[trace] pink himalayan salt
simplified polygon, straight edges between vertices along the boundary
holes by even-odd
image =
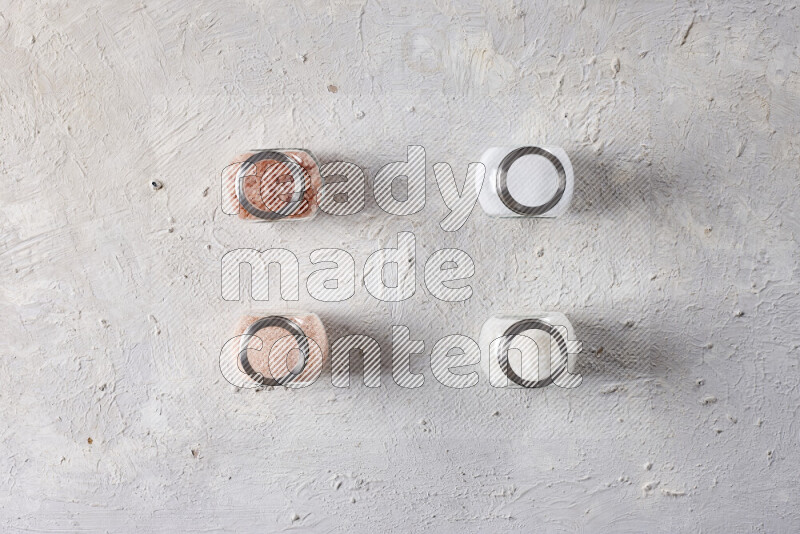
[[[297,342],[290,332],[276,326],[271,326],[261,329],[255,334],[263,343],[260,350],[251,347],[259,347],[258,341],[254,338],[249,341],[248,346],[247,357],[252,369],[268,379],[281,378],[294,369],[300,359],[300,350]],[[317,377],[322,365],[326,362],[329,356],[329,344],[324,325],[316,314],[299,312],[300,313],[266,313],[259,315],[246,315],[241,317],[236,324],[234,330],[234,336],[242,335],[250,325],[262,318],[274,315],[291,320],[301,328],[309,340],[309,353],[304,370],[290,383],[300,383],[312,380]],[[238,363],[239,342],[234,344]],[[244,371],[239,363],[240,370]]]
[[[290,169],[284,164],[270,160],[263,160],[254,164],[254,169],[248,170],[244,182],[244,195],[255,208],[274,212],[285,208],[293,192],[294,183],[290,177]],[[300,149],[287,149],[285,150],[275,150],[288,156],[298,163],[306,172],[307,187],[304,193],[302,201],[293,212],[279,220],[287,220],[309,218],[315,215],[318,208],[319,196],[323,183],[317,162],[311,153]],[[241,164],[259,151],[251,151],[235,157],[225,173],[225,179],[230,182],[225,189],[233,206],[239,206],[238,215],[240,219],[262,220],[245,210],[239,203],[236,193],[235,180]]]

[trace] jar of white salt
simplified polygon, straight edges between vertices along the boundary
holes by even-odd
[[[521,314],[513,314],[492,316],[483,325],[480,335],[481,353],[488,356],[481,359],[484,371],[493,387],[538,388],[552,384],[570,389],[580,384],[581,376],[574,373],[577,354],[581,351],[581,344],[575,337],[573,326],[562,312],[532,312]]]
[[[562,148],[551,146],[522,146],[520,147],[493,147],[483,153],[481,160],[485,167],[485,176],[476,178],[476,188],[482,209],[489,215],[495,217],[556,217],[564,213],[572,199],[574,187],[574,172],[568,156]]]

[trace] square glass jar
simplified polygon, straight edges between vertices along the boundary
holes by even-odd
[[[220,365],[227,380],[238,387],[253,388],[271,386],[285,386],[291,388],[301,388],[312,384],[320,375],[323,367],[329,359],[330,348],[325,328],[319,317],[313,313],[297,311],[293,312],[252,312],[239,318],[234,327],[232,336],[224,346]]]
[[[574,172],[568,156],[562,148],[553,146],[529,146],[513,147],[491,147],[484,152],[480,160],[485,168],[485,175],[476,177],[476,188],[481,206],[485,213],[494,217],[557,217],[566,211],[572,199],[574,188]]]
[[[298,148],[290,149],[270,149],[252,150],[238,156],[224,169],[222,177],[222,207],[224,214],[237,214],[240,219],[271,222],[312,219],[318,213],[320,196],[324,181],[321,175],[319,162],[310,151]]]
[[[581,344],[575,337],[573,326],[563,313],[541,311],[491,316],[482,326],[479,341],[482,354],[486,354],[489,358],[482,358],[482,368],[493,387],[536,388],[554,384],[561,387],[575,387],[580,384],[580,375],[574,374],[577,354],[581,352]]]

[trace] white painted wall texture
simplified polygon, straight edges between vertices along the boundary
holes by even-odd
[[[0,528],[5,531],[385,531],[790,532],[800,530],[798,268],[800,140],[800,11],[788,2],[408,2],[335,0],[327,2],[14,2],[0,1],[0,377],[0,473]],[[299,255],[303,277],[310,273],[309,251],[337,245],[353,252],[360,278],[369,253],[395,243],[399,230],[417,234],[418,290],[410,300],[392,305],[374,300],[361,286],[348,304],[317,303],[304,290],[292,307],[318,312],[333,339],[352,332],[373,335],[384,347],[383,387],[366,389],[355,372],[349,390],[331,387],[329,372],[308,390],[234,391],[218,370],[218,353],[238,316],[252,309],[284,310],[290,303],[224,302],[220,295],[220,258],[230,249],[285,247]],[[371,178],[384,164],[404,159],[409,143],[426,147],[428,192],[425,210],[406,218],[383,214],[369,194],[365,212],[344,218],[324,214],[307,224],[249,225],[219,212],[219,171],[236,152],[259,147],[307,147],[323,161],[357,162]],[[495,312],[527,310],[561,310],[572,319],[585,348],[579,368],[585,380],[578,389],[499,390],[487,382],[461,392],[444,387],[431,374],[428,357],[435,341],[449,333],[477,336],[483,320]],[[446,234],[437,224],[447,213],[430,168],[448,161],[459,179],[488,146],[543,142],[564,147],[575,165],[576,193],[570,213],[556,220],[491,220],[477,208],[461,231]],[[462,248],[477,261],[473,298],[459,305],[436,301],[421,284],[424,259],[443,246]],[[391,325],[406,325],[427,350],[412,363],[426,381],[417,391],[394,385],[389,369]]]

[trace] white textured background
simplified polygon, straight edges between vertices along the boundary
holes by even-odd
[[[797,531],[800,527],[798,386],[800,101],[799,10],[773,2],[436,2],[352,1],[258,4],[247,2],[2,2],[0,6],[0,377],[0,529],[25,531],[284,530],[337,532],[424,531]],[[284,246],[299,254],[303,276],[310,272],[307,251],[325,246],[346,246],[356,258],[359,276],[369,252],[393,243],[401,229],[416,232],[420,267],[431,252],[446,245],[462,248],[476,259],[475,294],[467,304],[437,303],[421,285],[412,300],[393,305],[377,302],[361,287],[347,305],[314,303],[303,289],[298,307],[318,312],[335,338],[355,331],[379,338],[387,365],[391,324],[405,324],[427,349],[413,364],[427,376],[421,390],[399,389],[385,370],[382,388],[332,388],[328,374],[309,390],[235,392],[218,371],[218,352],[237,316],[254,306],[282,308],[282,303],[224,302],[220,296],[220,257],[231,248]],[[310,224],[250,225],[219,213],[218,174],[232,155],[249,148],[300,146],[313,150],[323,162],[342,159],[359,163],[372,177],[383,164],[405,158],[407,144],[422,144],[428,155],[428,202],[422,213],[403,218],[380,213],[370,196],[365,213],[340,219],[322,214]],[[430,348],[445,333],[477,336],[482,321],[497,310],[556,309],[570,315],[584,344],[582,386],[574,390],[493,390],[484,377],[476,388],[456,392],[435,382],[427,362]],[[477,210],[462,230],[448,235],[437,227],[445,212],[430,165],[448,161],[459,179],[487,146],[518,143],[559,143],[573,157],[578,188],[571,212],[557,221],[493,221]],[[165,182],[160,192],[149,189],[153,178]]]

